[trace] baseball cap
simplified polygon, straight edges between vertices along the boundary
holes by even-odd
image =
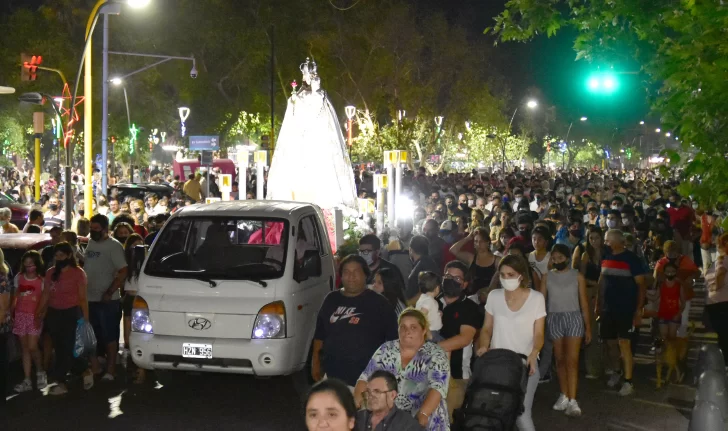
[[[452,231],[454,228],[454,223],[450,220],[446,220],[441,223],[440,228],[441,231]]]

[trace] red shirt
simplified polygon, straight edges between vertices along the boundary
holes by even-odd
[[[674,320],[679,315],[680,309],[680,299],[681,285],[679,280],[675,279],[672,286],[669,286],[665,280],[660,287],[660,300],[658,312],[658,318],[665,320]]]
[[[670,223],[673,228],[679,232],[682,238],[689,241],[690,239],[690,233],[695,217],[692,208],[682,205],[676,208],[668,208],[667,211],[670,217]]]
[[[45,280],[45,286],[50,289],[49,307],[56,309],[63,310],[71,308],[79,305],[79,285],[83,284],[85,286],[87,282],[86,274],[83,269],[70,267],[66,271],[62,271],[57,281],[52,281],[52,276],[55,272],[57,268],[53,267],[48,270]]]
[[[38,274],[35,279],[30,280],[25,278],[25,274],[19,274],[16,278],[17,287],[16,294],[17,292],[16,312],[29,313],[34,314],[41,298],[43,285],[43,278]]]

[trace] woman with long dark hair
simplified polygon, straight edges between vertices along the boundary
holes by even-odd
[[[48,328],[56,354],[56,362],[54,370],[55,379],[58,384],[50,389],[49,394],[54,395],[61,395],[67,393],[66,376],[74,361],[74,350],[77,321],[82,316],[88,325],[89,313],[87,297],[87,282],[86,273],[78,265],[73,247],[68,242],[62,242],[54,246],[54,253],[55,265],[47,271],[44,284],[45,288],[35,317],[39,320],[45,319],[44,325]],[[88,390],[94,385],[93,375],[88,368],[84,374],[84,389]]]
[[[380,268],[374,276],[374,282],[372,286],[373,290],[383,295],[392,306],[397,316],[399,316],[406,307],[406,300],[404,296],[405,287],[403,279],[399,273],[389,268]]]

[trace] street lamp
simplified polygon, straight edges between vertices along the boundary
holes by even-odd
[[[527,103],[527,107],[531,109],[533,109],[537,107],[538,105],[537,101],[533,100],[529,100]]]
[[[89,216],[93,214],[92,209],[93,200],[90,196],[93,194],[92,181],[93,146],[92,125],[93,102],[92,93],[92,35],[96,25],[103,6],[107,5],[111,6],[121,4],[117,0],[98,0],[92,9],[86,28],[84,49],[75,82],[71,102],[71,110],[76,105],[78,86],[81,80],[81,72],[84,71],[84,94],[86,103],[84,103],[84,152],[86,180],[84,193],[85,197],[85,213]],[[126,0],[127,4],[135,8],[145,6],[150,0]],[[70,195],[72,191],[70,184],[70,162],[66,168],[66,196]],[[70,226],[70,208],[66,207],[66,225]],[[105,30],[104,40],[105,44],[104,49],[105,55],[107,50],[107,30]],[[108,78],[106,74],[106,68],[104,68],[104,86]],[[104,14],[106,22],[107,14]],[[106,13],[113,13],[111,10]]]
[[[666,132],[665,135],[667,137],[671,137],[671,133],[670,132]]]
[[[660,133],[661,131],[661,129],[660,128],[656,128],[655,131],[656,133]]]
[[[580,119],[580,121],[584,122],[587,121],[588,118],[584,116],[583,115]]]
[[[644,125],[645,123],[643,120],[639,122],[640,125]]]
[[[128,99],[127,89],[122,78],[118,77],[114,77],[109,81],[116,86],[122,86],[123,90],[126,109],[127,117],[127,124],[129,133],[132,134],[132,131],[129,106]],[[130,137],[130,149],[132,154],[134,153],[133,148],[134,142]],[[115,173],[115,160],[111,160],[113,161],[112,175]],[[134,181],[133,174],[131,180],[132,184]],[[132,163],[132,171],[133,173],[134,163]],[[114,153],[112,147],[112,155]],[[116,159],[113,156],[112,159]]]

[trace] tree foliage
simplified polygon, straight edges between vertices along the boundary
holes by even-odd
[[[641,74],[654,84],[657,90],[650,95],[654,111],[660,114],[664,129],[673,130],[683,139],[683,152],[689,150],[691,143],[699,150],[682,172],[684,179],[700,178],[700,181],[685,181],[681,187],[683,193],[692,194],[708,204],[728,201],[728,116],[724,102],[728,96],[728,81],[724,79],[728,64],[728,40],[725,36],[725,30],[728,26],[728,7],[724,2],[685,0],[674,0],[655,2],[616,0],[606,2],[563,0],[511,0],[506,3],[505,9],[495,20],[495,25],[485,31],[495,33],[501,41],[524,41],[543,34],[551,36],[561,29],[569,29],[577,33],[574,45],[577,60],[612,63],[629,58],[641,66]],[[676,151],[669,151],[667,155],[673,162],[681,159]]]

